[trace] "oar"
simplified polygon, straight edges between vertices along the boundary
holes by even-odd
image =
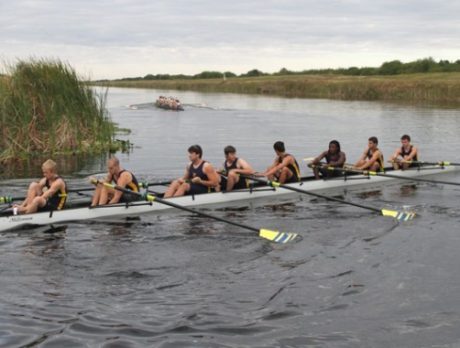
[[[445,166],[460,166],[460,163],[445,161],[434,162],[416,161],[409,161],[403,160],[399,162],[408,163],[410,163],[422,165],[437,165],[442,167]]]
[[[442,184],[449,185],[460,186],[460,183],[453,182],[447,181],[418,178],[411,177],[398,175],[396,174],[390,174],[382,172],[369,171],[363,170],[359,170],[347,168],[336,168],[330,167],[327,169],[333,170],[337,170],[350,172],[364,174],[362,175],[378,176],[387,177],[411,181],[422,182],[437,184]]]
[[[15,201],[22,201],[26,199],[26,197],[24,196],[17,197],[5,196],[0,196],[0,204],[4,204],[11,203]],[[148,188],[150,186],[161,186],[168,185],[172,182],[169,180],[170,181],[154,182],[149,183],[143,182],[139,183],[139,186],[144,188]],[[89,191],[93,191],[95,187],[86,187],[88,188],[69,189],[68,188],[67,193],[76,193]]]
[[[285,232],[281,232],[267,229],[263,228],[259,229],[243,224],[242,224],[215,216],[183,206],[147,193],[144,194],[132,191],[113,184],[103,182],[96,180],[92,180],[92,184],[102,184],[105,186],[128,194],[135,195],[148,201],[153,202],[153,201],[192,213],[226,223],[252,231],[257,232],[260,237],[267,239],[274,242],[281,243],[285,243],[289,242],[293,240],[297,237],[296,233]]]
[[[385,209],[381,209],[352,202],[339,199],[334,197],[328,196],[305,190],[294,187],[289,186],[273,181],[266,180],[251,176],[241,175],[244,177],[251,180],[263,183],[269,186],[282,188],[293,191],[321,198],[328,200],[350,205],[368,210],[379,213],[383,216],[392,217],[400,221],[407,221],[412,219],[416,216],[414,212],[400,212],[393,210]]]
[[[0,204],[4,204],[11,203],[15,201],[22,201],[26,199],[26,197],[18,197],[4,196],[0,196]],[[59,197],[63,197],[67,196],[67,194],[60,194]]]
[[[18,197],[4,196],[0,196],[0,204],[4,204],[11,203],[15,201],[23,200],[26,198],[24,197]]]

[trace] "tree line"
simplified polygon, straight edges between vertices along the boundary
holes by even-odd
[[[387,75],[393,75],[419,73],[450,72],[460,72],[460,59],[455,61],[443,60],[436,61],[432,58],[426,58],[406,63],[396,60],[385,62],[379,67],[358,67],[340,68],[334,69],[330,68],[326,69],[314,69],[299,71],[293,71],[283,68],[274,73],[269,73],[263,72],[257,69],[253,69],[245,73],[238,75],[230,71],[223,72],[215,71],[204,71],[198,74],[193,75],[177,74],[148,74],[143,77],[130,77],[119,79],[119,81],[156,80],[182,80],[205,79],[221,79],[228,78],[270,76],[295,75],[309,75],[322,74],[337,75],[360,76]]]

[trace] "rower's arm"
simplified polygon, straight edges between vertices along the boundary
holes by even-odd
[[[413,146],[411,151],[409,155],[405,156],[405,160],[409,161],[413,160],[413,158],[417,155],[418,151],[416,147],[414,146]]]
[[[218,185],[219,183],[219,177],[216,171],[211,164],[210,164],[206,162],[203,167],[203,172],[207,175],[208,179],[209,180],[201,180],[200,183],[205,186],[210,187],[214,187]]]
[[[359,168],[361,169],[365,169],[369,168],[379,159],[381,155],[380,151],[375,151],[372,156],[364,165]]]
[[[116,184],[121,187],[123,188],[127,186],[132,180],[132,176],[129,172],[125,171],[120,176]],[[120,190],[115,190],[112,198],[109,202],[109,204],[114,204],[119,202],[123,194],[124,193]]]
[[[328,151],[325,151],[320,154],[320,155],[313,159],[312,164],[316,164],[315,165],[319,164],[322,159],[326,156],[327,152]]]
[[[334,167],[343,167],[346,161],[346,157],[345,153],[341,152],[340,151],[339,158],[337,161],[332,161],[327,165]]]
[[[252,167],[244,160],[242,159],[238,159],[238,163],[240,167],[241,168],[239,168],[231,170],[237,173],[240,174],[250,175],[254,173],[254,171]]]
[[[265,174],[265,176],[269,176],[274,174],[278,171],[282,169],[290,164],[292,160],[292,157],[290,156],[286,156],[282,161],[281,163],[277,164],[276,163],[276,159],[274,165],[271,170],[268,170]]]
[[[390,161],[392,161],[398,158],[401,154],[401,150],[399,147],[390,158]]]
[[[64,181],[60,178],[59,178],[52,183],[49,189],[44,192],[41,196],[43,198],[46,200],[47,200],[51,197],[57,192],[61,189],[64,188]]]

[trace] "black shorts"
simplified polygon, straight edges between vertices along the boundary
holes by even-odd
[[[123,193],[119,201],[119,203],[128,203],[136,201],[140,201],[141,199],[142,198],[138,195],[124,192]]]
[[[249,187],[248,183],[246,179],[242,177],[240,177],[238,182],[234,185],[233,189],[245,189]],[[225,177],[221,177],[221,179],[220,186],[222,191],[225,191],[227,186],[227,178]]]
[[[330,178],[343,176],[344,174],[339,169],[341,168],[333,169],[335,170],[330,170],[326,168],[320,168],[319,170],[323,178]]]
[[[44,207],[38,207],[37,212],[43,212],[59,210],[58,209],[60,199],[54,200],[56,199],[48,199]]]
[[[190,183],[190,190],[186,193],[189,195],[194,195],[206,193],[210,192],[210,191],[209,187],[205,186],[200,184]]]

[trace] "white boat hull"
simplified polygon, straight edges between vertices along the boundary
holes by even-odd
[[[58,211],[22,215],[0,216],[0,232],[24,227],[30,225],[49,225],[75,221],[99,219],[114,217],[135,216],[143,214],[175,209],[169,206],[156,202],[147,203],[142,201],[128,204],[122,204],[93,208],[86,207],[80,208],[71,208]],[[187,207],[218,205],[227,205],[237,202],[273,197],[281,197],[285,195],[299,194],[283,188],[258,187],[253,190],[242,190],[225,193],[220,192],[167,199],[176,204]],[[399,179],[381,176],[372,176],[355,175],[342,178],[323,180],[308,180],[287,185],[308,191],[317,192],[361,186],[378,186]],[[441,167],[437,166],[419,170],[391,171],[391,174],[407,177],[417,177],[441,174],[455,171],[456,167]]]

